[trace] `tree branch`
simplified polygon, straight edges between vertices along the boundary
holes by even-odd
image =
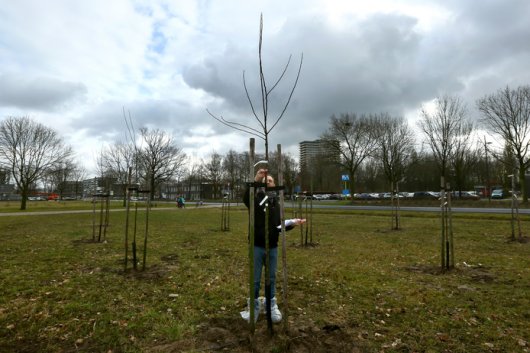
[[[214,115],[207,109],[206,110],[210,116],[211,116],[216,120],[229,127],[257,137],[263,139],[265,138],[263,133],[258,130],[245,125],[234,122],[232,122],[228,121],[221,117],[219,118]]]

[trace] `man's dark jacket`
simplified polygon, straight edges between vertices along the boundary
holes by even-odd
[[[278,198],[270,193],[267,201],[269,213],[269,248],[276,248],[278,244],[279,235],[281,231],[278,227],[281,223],[280,204]],[[254,245],[265,248],[265,205],[259,205],[265,196],[265,192],[261,189],[256,194],[254,200],[255,218],[254,227],[255,231],[254,238]],[[247,188],[244,195],[243,200],[247,208],[249,208],[249,188]],[[285,228],[289,230],[293,228],[292,226]]]

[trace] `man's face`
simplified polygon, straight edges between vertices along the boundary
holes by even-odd
[[[275,187],[275,182],[273,177],[269,175],[268,177],[267,175],[267,186],[270,187]]]

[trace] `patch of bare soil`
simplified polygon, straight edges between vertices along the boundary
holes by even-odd
[[[179,258],[178,254],[169,254],[161,257],[161,260],[169,264],[175,264],[179,262]]]
[[[514,241],[513,239],[509,239],[508,242],[517,242],[523,244],[525,244],[530,243],[530,237],[526,236],[521,236],[523,237],[517,237]]]
[[[78,246],[76,245],[89,244],[105,244],[108,242],[105,240],[98,241],[97,239],[87,238],[85,239],[77,239],[72,241],[72,244]]]
[[[440,266],[428,265],[414,265],[412,266],[408,266],[404,268],[407,271],[430,274],[434,275],[451,274],[456,274],[454,275],[469,277],[472,281],[484,283],[488,283],[492,282],[496,279],[494,275],[488,271],[487,267],[480,265],[473,266],[469,265],[465,265],[462,267],[456,267],[451,270],[447,271],[442,271]]]
[[[169,273],[168,269],[166,266],[155,264],[156,265],[148,266],[143,271],[141,265],[139,265],[137,270],[130,269],[125,273],[126,277],[143,280],[158,280],[167,277]]]
[[[322,327],[318,327],[310,323],[290,323],[289,331],[285,331],[282,323],[273,326],[274,333],[271,335],[267,328],[267,323],[263,319],[258,321],[254,334],[250,334],[248,323],[240,318],[218,318],[202,324],[194,338],[188,338],[178,341],[151,347],[145,349],[146,352],[152,353],[209,352],[225,351],[239,353],[249,352],[260,353],[270,352],[315,353],[329,352],[340,353],[344,352],[353,353],[361,352],[361,348],[356,345],[353,330],[333,324],[327,324]]]
[[[444,273],[441,269],[440,266],[428,265],[410,265],[412,266],[407,266],[404,268],[406,271],[436,275]]]

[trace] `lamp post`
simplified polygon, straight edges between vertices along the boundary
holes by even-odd
[[[485,136],[484,138],[485,157],[486,167],[486,191],[488,195],[488,202],[492,203],[491,202],[491,189],[490,182],[489,169],[488,154],[488,150],[487,145],[491,144],[491,142],[487,142]]]

